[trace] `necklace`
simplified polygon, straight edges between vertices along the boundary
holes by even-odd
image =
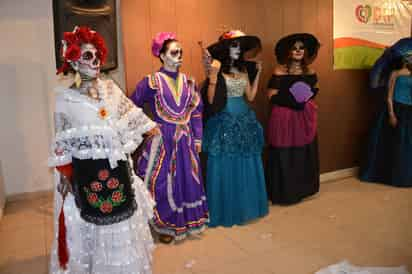
[[[301,62],[294,63],[296,62],[292,62],[289,66],[288,68],[288,72],[291,74],[301,74],[303,71],[302,67],[300,63]]]
[[[93,80],[89,81],[89,84],[87,88],[87,95],[96,100],[100,100],[100,97],[99,92],[97,88],[97,82],[96,80]]]
[[[97,86],[97,82],[94,78],[93,80],[87,79],[88,80],[83,80],[79,89],[78,89],[80,93],[85,95],[91,98],[92,99],[100,101],[101,100]]]
[[[98,91],[96,87],[92,86],[88,88],[87,87],[87,92],[88,96],[96,100],[100,100],[99,92]]]

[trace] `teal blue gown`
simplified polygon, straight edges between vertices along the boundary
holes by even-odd
[[[363,181],[381,183],[394,186],[403,187],[412,187],[412,76],[403,75],[397,77],[394,88],[393,107],[399,124],[394,128],[389,123],[389,116],[386,102],[384,108],[380,113],[377,121],[371,132],[366,161],[362,165],[360,171],[360,179]]]
[[[240,225],[257,218],[265,216],[268,212],[268,205],[262,161],[261,156],[264,142],[263,131],[261,126],[257,120],[255,114],[245,102],[244,95],[248,81],[246,73],[245,76],[237,79],[225,77],[228,99],[225,108],[219,113],[213,116],[207,121],[203,138],[203,151],[208,154],[207,165],[206,186],[210,217],[209,227]]]

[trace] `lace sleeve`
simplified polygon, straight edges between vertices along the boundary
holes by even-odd
[[[118,124],[118,128],[120,132],[120,138],[126,152],[129,153],[133,152],[139,145],[143,140],[143,134],[156,126],[156,123],[151,120],[143,111],[141,108],[136,107],[130,99],[124,95],[122,91],[117,87],[120,98],[118,106],[119,119]]]
[[[71,144],[69,139],[61,138],[58,137],[61,133],[71,129],[72,125],[69,118],[65,113],[61,112],[55,112],[54,116],[55,132],[56,137],[54,138],[51,149],[51,155],[49,158],[49,166],[59,166],[64,165],[70,163],[72,159],[71,150]]]
[[[68,117],[65,113],[56,112],[54,115],[55,132],[58,133],[69,129],[72,128],[72,125]]]

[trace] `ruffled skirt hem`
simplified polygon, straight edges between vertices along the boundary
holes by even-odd
[[[69,193],[64,202],[64,210],[67,233],[67,240],[69,255],[69,260],[66,271],[60,268],[57,253],[57,242],[58,216],[62,203],[61,195],[56,191],[55,196],[55,229],[56,233],[51,253],[50,274],[152,274],[151,270],[152,252],[155,246],[154,245],[148,222],[153,216],[153,209],[154,203],[142,181],[137,176],[132,175],[135,192],[135,197],[138,207],[134,214],[129,219],[110,225],[96,225],[85,221],[81,218],[79,210],[75,203],[74,196]],[[55,176],[56,182],[59,182],[59,175],[56,171]]]

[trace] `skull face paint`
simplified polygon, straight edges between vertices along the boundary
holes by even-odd
[[[240,43],[238,42],[234,42],[229,48],[229,55],[232,60],[238,60],[240,57],[241,50],[240,47]]]
[[[79,60],[73,63],[72,62],[72,67],[82,75],[92,78],[96,78],[98,75],[100,71],[100,65],[101,63],[99,59],[96,54],[97,54],[97,50],[94,45],[90,44],[82,44],[81,49],[81,55]]]
[[[300,41],[296,41],[294,45],[292,46],[291,51],[291,56],[293,60],[300,61],[304,58],[305,50],[304,43]]]
[[[162,60],[164,64],[164,66],[170,70],[176,70],[182,65],[183,57],[183,51],[181,46],[179,42],[176,41],[172,41],[168,46],[168,48],[166,52],[161,54],[160,57]]]

